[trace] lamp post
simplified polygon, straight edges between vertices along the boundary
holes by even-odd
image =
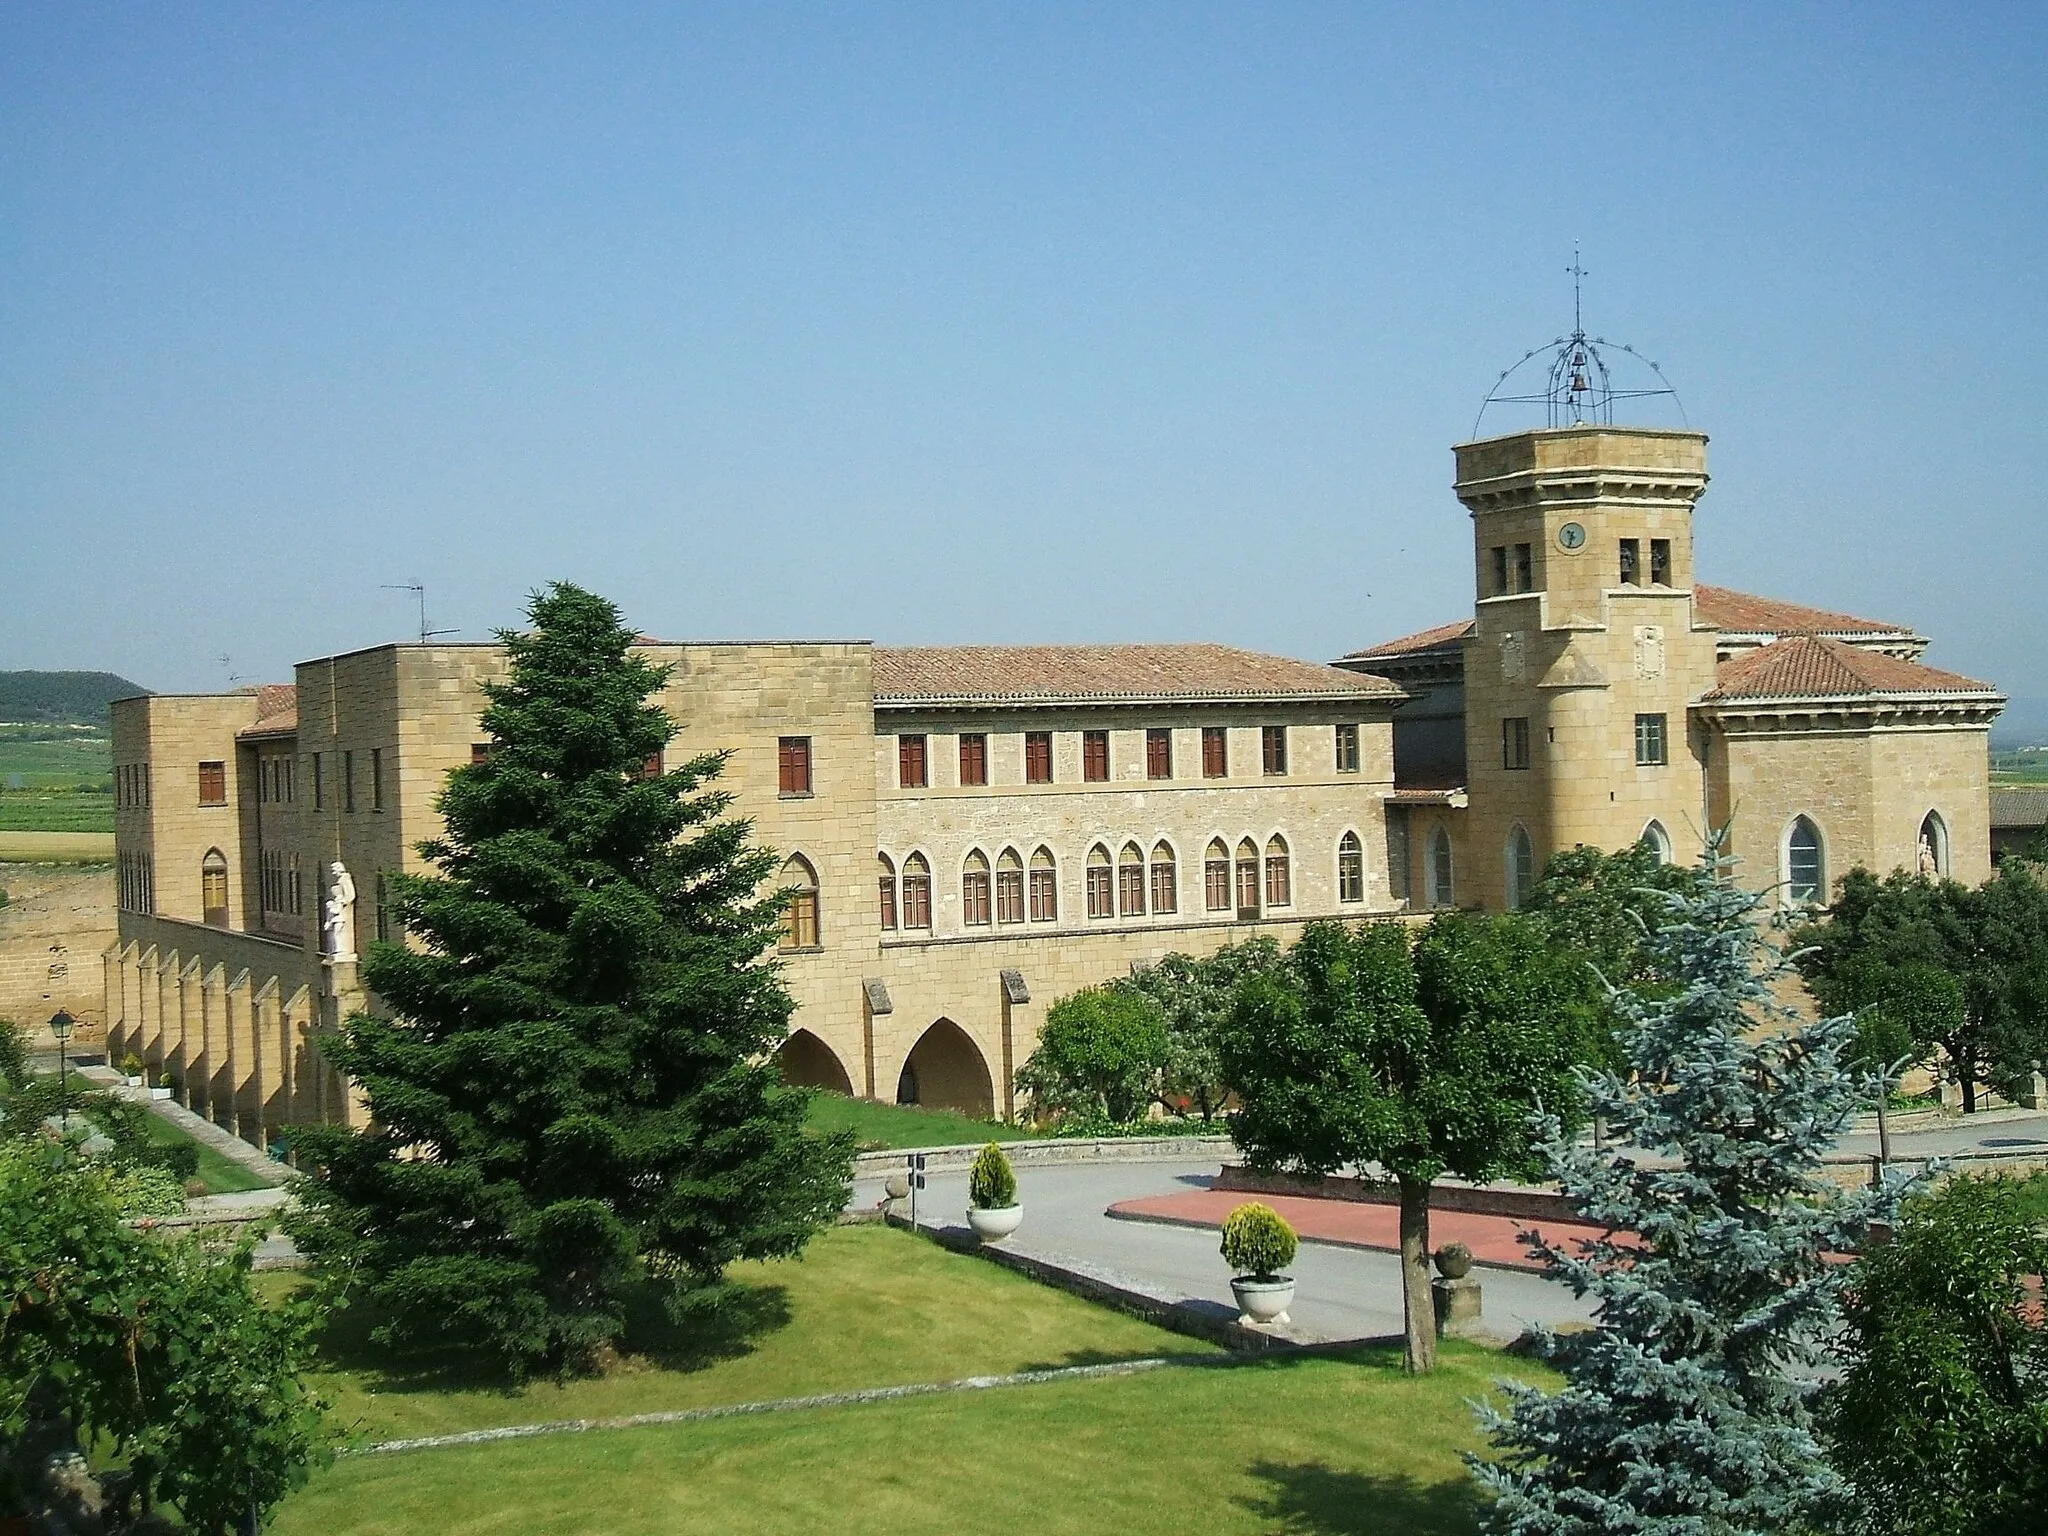
[[[77,1021],[65,1010],[60,1009],[49,1021],[49,1029],[60,1049],[60,1109],[62,1133],[68,1134],[68,1041],[72,1036]]]

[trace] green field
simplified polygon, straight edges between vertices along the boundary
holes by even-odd
[[[831,1228],[814,1240],[803,1259],[736,1265],[737,1298],[716,1325],[679,1329],[649,1299],[633,1313],[620,1365],[603,1378],[513,1385],[459,1353],[388,1352],[367,1341],[375,1317],[356,1309],[338,1314],[323,1345],[328,1366],[312,1378],[347,1435],[378,1440],[510,1424],[622,1415],[1169,1354],[1213,1356],[1212,1347],[1101,1308],[895,1229],[874,1225]]]
[[[1030,1138],[1036,1133],[1027,1128],[977,1120],[961,1114],[853,1099],[836,1093],[821,1092],[812,1100],[808,1120],[811,1128],[822,1131],[852,1130],[861,1151],[941,1146]]]
[[[79,832],[112,832],[114,821],[110,737],[100,732],[74,732],[48,727],[0,726],[0,831]]]
[[[1468,1399],[1485,1397],[1502,1371],[1541,1382],[1543,1373],[1485,1350],[1449,1344],[1431,1377],[1407,1377],[1396,1350],[1151,1373],[787,1413],[342,1460],[283,1506],[272,1529],[281,1536],[398,1536],[403,1533],[647,1536],[672,1532],[1016,1533],[1139,1536],[1287,1532],[1403,1536],[1458,1536],[1475,1530],[1481,1496],[1459,1455],[1480,1446]]]
[[[1447,1342],[1440,1371],[1419,1381],[1402,1373],[1398,1349],[1220,1365],[1218,1352],[892,1229],[854,1226],[822,1233],[803,1260],[736,1267],[744,1300],[712,1335],[679,1333],[652,1314],[637,1317],[621,1363],[602,1379],[511,1388],[450,1358],[384,1356],[363,1341],[368,1318],[343,1314],[326,1342],[330,1366],[314,1379],[354,1442],[497,1425],[612,1416],[1172,1354],[1211,1365],[670,1426],[588,1432],[384,1456],[346,1455],[281,1507],[273,1531],[338,1536],[427,1531],[471,1533],[840,1532],[1372,1532],[1387,1536],[1440,1536],[1472,1530],[1478,1495],[1458,1456],[1479,1443],[1466,1399],[1485,1396],[1496,1374],[1548,1382],[1542,1369],[1472,1346]]]

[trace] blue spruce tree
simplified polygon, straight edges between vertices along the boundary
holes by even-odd
[[[1892,1216],[1903,1181],[1847,1194],[1821,1180],[1819,1162],[1876,1084],[1844,1067],[1856,1035],[1852,1017],[1809,1021],[1782,1004],[1773,988],[1793,974],[1761,930],[1760,900],[1730,884],[1717,846],[1710,846],[1700,888],[1663,894],[1664,919],[1649,937],[1664,984],[1650,996],[1617,993],[1626,1073],[1588,1074],[1589,1101],[1613,1137],[1604,1152],[1551,1130],[1545,1152],[1554,1176],[1586,1216],[1614,1235],[1571,1251],[1525,1236],[1553,1276],[1596,1303],[1594,1327],[1579,1334],[1538,1333],[1537,1352],[1567,1378],[1555,1395],[1507,1382],[1508,1412],[1479,1407],[1497,1454],[1472,1466],[1496,1494],[1487,1528],[1516,1536],[1585,1536],[1654,1531],[1659,1536],[1744,1536],[1814,1525],[1847,1494],[1813,1436],[1810,1410],[1821,1353],[1834,1326],[1844,1267],[1825,1256],[1862,1247],[1872,1220]]]

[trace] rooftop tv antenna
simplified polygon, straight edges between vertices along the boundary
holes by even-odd
[[[1686,415],[1675,391],[1656,364],[1627,344],[1586,335],[1582,321],[1583,279],[1590,273],[1583,267],[1577,241],[1572,266],[1566,269],[1574,283],[1574,330],[1532,350],[1500,374],[1481,407],[1472,434],[1476,438],[1487,409],[1497,405],[1540,404],[1545,407],[1546,425],[1553,428],[1591,425],[1614,426],[1616,402],[1669,397],[1683,423]],[[1634,387],[1616,383],[1608,354],[1619,353],[1646,367],[1656,386]],[[1544,384],[1534,393],[1503,393],[1526,365],[1541,357],[1549,358]]]
[[[415,595],[418,603],[419,633],[418,643],[424,647],[434,638],[459,633],[455,628],[429,628],[425,597],[424,583],[416,582],[402,584],[381,584],[383,589],[409,591]]]

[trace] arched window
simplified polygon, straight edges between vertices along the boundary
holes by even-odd
[[[1143,851],[1134,842],[1124,845],[1119,858],[1118,878],[1120,914],[1124,916],[1144,915],[1146,908],[1145,895],[1145,863]]]
[[[1645,825],[1638,839],[1639,845],[1652,851],[1661,865],[1674,863],[1674,851],[1671,838],[1661,822],[1653,819]]]
[[[1114,915],[1114,873],[1109,853],[1103,845],[1097,844],[1089,851],[1086,870],[1086,909],[1090,919],[1108,918]]]
[[[898,895],[895,866],[886,854],[878,854],[878,881],[880,925],[884,931],[894,931],[898,926]]]
[[[1024,868],[1020,855],[1013,849],[1006,849],[998,859],[996,873],[996,916],[999,923],[1022,923],[1025,918],[1025,895]]]
[[[1536,875],[1536,861],[1532,842],[1525,828],[1518,824],[1511,829],[1505,850],[1506,880],[1506,903],[1509,910],[1517,910],[1526,902],[1535,885]]]
[[[991,922],[991,888],[989,863],[985,856],[977,850],[969,853],[962,872],[962,921],[969,926],[985,926]]]
[[[1786,887],[1789,900],[1801,904],[1819,903],[1825,899],[1826,879],[1823,841],[1815,823],[1802,814],[1795,818],[1787,832],[1784,852]]]
[[[1030,898],[1030,917],[1032,922],[1055,922],[1058,916],[1057,871],[1054,856],[1048,848],[1042,846],[1032,854],[1029,872]]]
[[[1352,903],[1363,902],[1365,895],[1364,865],[1362,843],[1356,832],[1347,831],[1338,844],[1337,875],[1339,902]]]
[[[905,861],[902,879],[902,925],[907,930],[929,930],[931,926],[931,880],[929,866],[922,853],[914,853]]]
[[[786,951],[812,949],[819,946],[819,896],[818,881],[814,868],[801,854],[794,854],[787,859],[780,872],[778,886],[790,892],[782,914],[779,948]]]
[[[1438,824],[1433,828],[1428,841],[1428,859],[1426,867],[1426,901],[1431,908],[1449,907],[1455,904],[1455,895],[1452,845],[1447,829]]]
[[[202,917],[206,925],[225,928],[229,925],[228,867],[225,857],[217,847],[209,850],[203,858],[201,871],[202,893]]]
[[[1950,854],[1948,833],[1945,822],[1938,811],[1930,810],[1923,819],[1919,833],[1917,851],[1917,871],[1924,877],[1946,879],[1950,874]]]
[[[1220,838],[1211,840],[1205,853],[1204,876],[1206,910],[1213,912],[1229,911],[1231,904],[1231,865],[1228,846]]]
[[[1267,842],[1265,858],[1265,902],[1268,907],[1283,907],[1291,904],[1291,866],[1288,848],[1284,840],[1276,834]]]
[[[1248,837],[1240,841],[1236,851],[1236,897],[1239,918],[1256,918],[1260,911],[1259,893],[1260,869],[1257,845]]]
[[[1172,914],[1177,912],[1177,867],[1175,853],[1169,844],[1162,840],[1155,845],[1151,855],[1150,878],[1151,909],[1156,914]]]

